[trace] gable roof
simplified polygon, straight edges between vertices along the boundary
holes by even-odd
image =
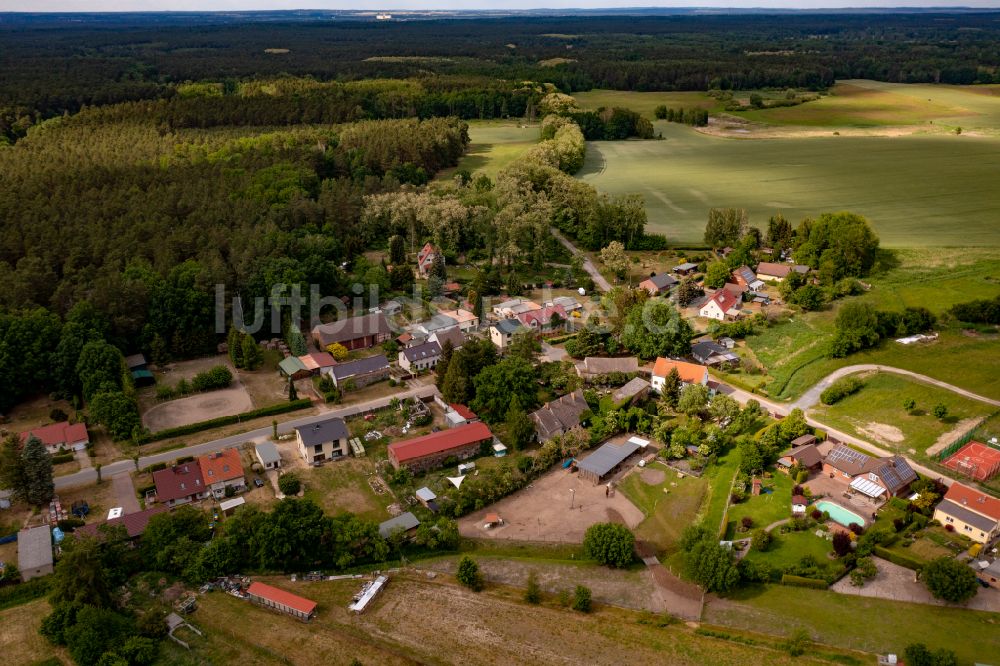
[[[476,422],[410,439],[390,444],[388,450],[392,452],[397,461],[402,462],[446,451],[492,438],[492,432],[486,424],[481,422]]]
[[[355,317],[337,320],[333,322],[318,325],[312,329],[313,337],[320,340],[321,345],[325,347],[330,344],[344,342],[364,337],[391,333],[391,328],[388,320],[383,313],[377,312]]]
[[[918,478],[916,474],[904,458],[898,455],[883,459],[878,459],[876,463],[872,465],[872,469],[866,470],[872,473],[877,474],[888,490],[894,494],[905,488]]]
[[[732,276],[735,278],[739,278],[745,281],[748,285],[758,281],[755,273],[747,266],[741,266],[732,271]]]
[[[156,488],[157,501],[163,502],[181,499],[205,492],[205,487],[199,461],[197,460],[154,472],[153,477]]]
[[[156,505],[152,508],[110,519],[102,523],[91,523],[77,528],[74,533],[95,537],[101,534],[100,529],[101,525],[111,527],[123,525],[129,538],[137,538],[145,531],[151,518],[157,514],[166,512],[170,509],[163,505]]]
[[[124,359],[127,367],[132,370],[146,366],[147,362],[143,354],[137,353],[125,357]]]
[[[984,493],[974,488],[956,482],[952,484],[943,498],[948,500],[978,513],[989,517],[995,521],[1000,522],[1000,499]]]
[[[478,319],[475,314],[464,309],[459,308],[459,309],[452,311],[442,311],[440,314],[447,317],[460,324],[474,321]]]
[[[817,447],[813,444],[807,444],[786,453],[784,455],[794,458],[798,463],[806,467],[812,467],[822,462],[822,456]]]
[[[374,356],[363,358],[333,366],[332,371],[333,376],[339,381],[356,376],[378,371],[389,367],[388,360],[384,354],[379,354]]]
[[[412,512],[406,512],[379,524],[378,528],[380,535],[384,538],[388,538],[394,532],[398,530],[408,531],[419,526],[420,522]]]
[[[510,318],[499,321],[493,326],[502,333],[507,334],[513,334],[522,327],[521,322],[517,319]]]
[[[698,268],[698,264],[689,262],[687,262],[673,267],[673,271],[676,272],[690,271]]]
[[[17,543],[18,569],[25,571],[51,565],[53,561],[52,532],[49,525],[19,530],[17,537]]]
[[[458,349],[463,346],[465,340],[465,336],[458,327],[452,327],[447,329],[437,331],[432,334],[431,338],[437,342],[443,350],[445,343],[451,341],[453,349]]]
[[[202,473],[203,480],[206,486],[223,481],[240,478],[244,476],[240,455],[238,450],[234,448],[229,448],[215,453],[199,456],[198,460]]]
[[[560,430],[569,430],[580,425],[580,418],[584,411],[589,410],[589,406],[584,398],[582,388],[577,390],[549,402],[534,412],[530,416],[546,434]]]
[[[292,356],[288,356],[279,362],[278,366],[282,373],[288,376],[291,376],[299,372],[308,371],[302,360],[298,357]]]
[[[276,446],[272,441],[264,441],[255,444],[255,449],[258,459],[264,464],[280,462],[280,455]]]
[[[756,274],[782,278],[786,277],[792,269],[790,264],[782,264],[770,262],[762,262],[757,265]]]
[[[552,304],[562,306],[567,312],[571,310],[577,309],[582,307],[578,300],[569,296],[559,296],[552,299]]]
[[[614,392],[612,398],[615,403],[619,403],[624,400],[633,398],[644,390],[650,388],[650,383],[644,379],[639,377],[635,377]]]
[[[702,365],[669,359],[662,357],[658,357],[655,363],[652,373],[654,377],[665,377],[670,374],[671,370],[676,368],[682,382],[690,384],[701,383],[705,378],[708,369]]]
[[[254,580],[246,591],[249,595],[268,600],[277,604],[285,606],[305,615],[313,614],[318,603],[280,589]]]
[[[720,309],[724,313],[729,313],[741,300],[740,295],[731,289],[721,288],[712,295],[708,302],[714,302]]]
[[[835,468],[852,476],[862,473],[871,462],[872,458],[843,444],[839,444],[832,449],[826,456],[825,462]]]
[[[639,286],[647,289],[651,286],[659,290],[667,289],[679,283],[679,281],[667,272],[663,272],[651,276],[642,282]]]
[[[336,361],[329,352],[311,352],[298,358],[307,370],[316,370],[333,366],[337,364]]]
[[[724,354],[728,352],[726,348],[716,342],[709,340],[705,340],[691,344],[693,356],[703,359],[707,359],[716,354]]]
[[[441,348],[438,342],[432,341],[406,348],[401,351],[405,358],[412,363],[441,355]]]
[[[606,374],[615,372],[630,373],[638,372],[639,363],[637,357],[617,357],[613,358],[605,357],[585,357],[581,364],[583,371],[588,374]]]
[[[553,317],[557,315],[564,321],[566,317],[566,311],[561,305],[554,305],[531,311],[518,313],[517,317],[520,322],[525,325],[530,325],[533,323],[540,326],[548,325],[552,321]]]
[[[67,422],[58,422],[24,432],[20,434],[20,442],[25,443],[31,435],[40,440],[43,445],[50,447],[88,441],[89,437],[84,423],[71,424]]]
[[[470,408],[465,405],[456,403],[450,403],[450,406],[458,415],[467,420],[476,420],[478,417]]]
[[[349,432],[344,420],[339,417],[332,417],[324,420],[301,426],[294,427],[304,445],[310,446],[349,438]]]

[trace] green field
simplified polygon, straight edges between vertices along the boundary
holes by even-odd
[[[752,224],[765,227],[768,216],[780,212],[793,221],[831,211],[848,210],[867,216],[886,246],[901,247],[962,246],[995,246],[1000,244],[996,205],[995,182],[1000,169],[1000,140],[965,136],[919,135],[890,138],[837,136],[740,140],[712,137],[673,123],[656,122],[664,141],[589,142],[585,164],[578,177],[609,194],[639,193],[644,197],[651,231],[665,234],[671,243],[700,242],[710,207],[747,207]]]
[[[791,518],[791,503],[793,483],[789,475],[781,473],[774,473],[772,478],[764,481],[764,486],[772,488],[773,492],[754,496],[748,494],[747,498],[740,503],[730,505],[727,514],[726,539],[743,538],[750,536],[750,533],[739,533],[735,530],[743,517],[750,517],[753,521],[752,529],[765,528],[780,520]]]
[[[924,458],[926,449],[936,443],[940,437],[949,433],[969,430],[974,422],[996,412],[996,407],[966,398],[952,392],[901,376],[884,373],[860,376],[865,384],[863,389],[833,405],[816,405],[809,416],[838,429],[872,441],[881,446]],[[948,416],[943,420],[938,419],[930,413],[937,403],[947,406]],[[907,413],[902,404],[907,397],[915,400],[918,408],[912,413]]]
[[[721,103],[703,92],[638,92],[598,89],[585,92],[579,92],[572,94],[580,107],[585,110],[620,107],[630,109],[652,119],[655,107],[662,105],[672,108],[698,108],[716,111],[722,108]]]
[[[448,179],[458,170],[467,170],[473,173],[482,173],[494,179],[499,171],[510,164],[525,151],[538,141],[539,130],[537,125],[528,125],[511,121],[471,121],[469,124],[470,146],[456,168],[443,171],[438,175],[438,179]]]

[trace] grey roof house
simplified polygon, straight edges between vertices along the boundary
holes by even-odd
[[[551,401],[530,415],[530,417],[535,423],[538,439],[543,442],[555,436],[564,434],[572,429],[580,426],[580,416],[590,408],[583,396],[583,391],[579,389],[571,393]]]
[[[339,417],[333,417],[294,428],[300,453],[305,461],[309,463],[320,463],[327,460],[339,459],[348,455],[349,445],[349,431],[344,420]]]
[[[280,455],[276,446],[273,442],[265,441],[255,444],[255,454],[258,460],[265,470],[280,468],[281,464]]]
[[[49,526],[41,526],[18,531],[17,547],[18,567],[23,581],[53,573],[53,557],[52,534]]]
[[[343,363],[333,366],[331,376],[336,386],[341,387],[343,383],[349,380],[354,382],[355,388],[360,388],[389,377],[389,362],[384,353],[369,357]]]

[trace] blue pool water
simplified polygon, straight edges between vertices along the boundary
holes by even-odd
[[[838,504],[826,501],[817,502],[816,507],[819,511],[828,513],[831,519],[847,528],[852,522],[862,526],[866,525],[864,519],[843,507]]]

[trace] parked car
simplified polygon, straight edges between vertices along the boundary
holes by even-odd
[[[257,477],[255,477],[253,482],[254,482],[255,487],[259,488],[264,487],[265,483],[261,478]]]

